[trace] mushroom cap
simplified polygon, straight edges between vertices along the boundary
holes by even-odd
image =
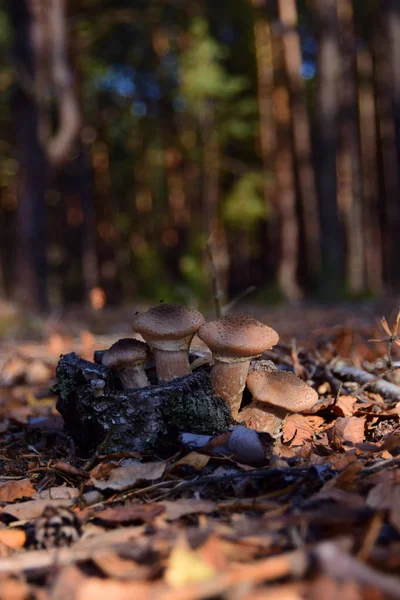
[[[169,303],[171,304],[161,304],[148,310],[148,311],[137,315],[134,319],[132,324],[133,330],[141,334],[145,339],[178,340],[185,338],[194,334],[204,322],[204,316],[199,312],[186,306]]]
[[[252,317],[248,315],[228,315],[218,320],[209,322],[201,326],[198,332],[198,336],[207,344],[214,354],[218,354],[225,357],[236,358],[254,357],[277,344],[279,337],[275,330]]]
[[[122,368],[130,365],[134,365],[145,361],[149,356],[149,347],[145,343],[135,339],[129,338],[123,338],[114,343],[104,354],[102,358],[102,364],[107,367],[114,368]]]
[[[274,406],[283,408],[291,412],[302,412],[310,409],[315,405],[318,400],[318,393],[306,383],[291,372],[287,371],[273,371],[269,372],[261,371],[253,371],[247,378],[247,385],[254,399],[260,402],[264,402]]]

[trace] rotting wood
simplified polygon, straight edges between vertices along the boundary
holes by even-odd
[[[57,384],[54,389],[58,395],[57,408],[63,417],[67,428],[80,450],[86,452],[91,452],[107,438],[104,453],[126,451],[151,452],[160,447],[160,441],[174,443],[177,439],[176,432],[188,431],[213,435],[226,431],[234,422],[230,415],[229,408],[223,400],[214,396],[208,372],[199,369],[194,374],[179,378],[165,384],[134,390],[123,390],[112,371],[103,366],[81,359],[74,352],[61,357],[57,370]]]

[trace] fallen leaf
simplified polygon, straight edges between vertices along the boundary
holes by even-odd
[[[153,565],[149,565],[139,564],[134,560],[130,558],[124,558],[113,552],[109,551],[102,551],[94,553],[92,560],[98,568],[102,570],[106,576],[121,579],[149,579],[155,570]]]
[[[351,396],[341,395],[337,400],[333,408],[333,412],[337,414],[341,417],[349,417],[353,416],[354,412],[355,405],[357,401],[357,399]]]
[[[80,492],[77,488],[63,486],[49,488],[35,493],[32,497],[32,499],[45,500],[49,499],[52,500],[70,500],[75,499],[79,496]]]
[[[23,547],[25,543],[26,539],[26,534],[23,530],[14,528],[16,529],[8,529],[0,530],[0,543],[10,548],[14,549],[18,549]]]
[[[166,511],[165,518],[169,521],[174,521],[188,514],[209,513],[213,512],[216,508],[216,503],[209,500],[195,499],[183,499],[185,498],[175,501],[163,501],[161,504],[165,507]]]
[[[348,417],[344,418],[340,417],[335,422],[333,428],[329,430],[328,437],[333,436],[337,438],[341,443],[350,442],[354,444],[363,442],[365,425],[365,418],[359,417]]]
[[[78,477],[84,479],[89,479],[90,475],[86,472],[81,470],[74,466],[64,462],[56,462],[51,465],[51,468],[66,474],[74,477]]]
[[[149,583],[145,582],[135,582],[131,581],[127,582],[119,581],[105,580],[101,578],[90,577],[85,580],[78,590],[74,600],[98,600],[104,598],[108,600],[131,600],[134,598],[138,600],[148,600],[153,594],[153,590]]]
[[[26,497],[30,497],[36,492],[32,485],[29,479],[23,479],[21,480],[11,480],[0,484],[0,502],[13,502],[14,500]]]
[[[9,578],[5,579],[0,579],[1,599],[4,600],[28,600],[33,597],[31,593],[30,586],[26,583],[13,578]]]
[[[90,476],[94,479],[104,479],[108,477],[112,470],[116,468],[115,464],[111,463],[107,462],[109,463],[101,463],[95,466],[90,472]]]
[[[185,538],[180,537],[172,550],[169,558],[165,575],[166,582],[173,588],[178,588],[190,584],[200,583],[212,579],[216,574],[215,569],[203,558],[196,552],[190,548]]]
[[[70,507],[74,502],[73,498],[70,500],[32,500],[14,504],[10,504],[3,507],[3,511],[4,513],[14,517],[19,520],[24,520],[35,519],[42,515],[43,511],[47,506],[60,507]]]
[[[324,421],[322,417],[314,415],[308,416],[297,414],[291,414],[286,419],[283,426],[283,441],[286,443],[290,442],[290,446],[301,446],[307,439],[312,438],[315,431]]]
[[[194,451],[188,454],[180,459],[175,463],[174,462],[173,468],[179,465],[186,465],[190,466],[199,471],[203,469],[208,463],[211,457]]]
[[[137,483],[154,481],[162,477],[166,468],[166,463],[162,462],[151,462],[149,463],[140,463],[124,467],[114,469],[110,474],[108,481],[102,482],[92,479],[95,487],[102,490],[109,489],[120,491],[133,488]]]
[[[159,504],[132,504],[134,503],[114,508],[104,510],[95,514],[94,517],[103,521],[116,524],[121,523],[130,523],[138,521],[150,524],[153,522],[154,518],[160,514],[165,510],[164,507]]]

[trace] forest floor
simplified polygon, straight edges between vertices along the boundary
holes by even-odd
[[[100,448],[90,459],[80,457],[55,408],[56,397],[51,393],[58,356],[72,351],[92,361],[94,350],[106,348],[118,338],[130,336],[131,310],[111,311],[92,316],[86,314],[54,315],[47,319],[22,318],[12,311],[3,318],[0,358],[0,600],[131,600],[198,600],[203,599],[250,600],[284,599],[341,600],[400,598],[400,361],[397,304],[389,302],[271,309],[244,307],[280,332],[280,344],[264,356],[310,382],[319,394],[319,401],[309,413],[290,415],[284,422],[280,435],[270,444],[267,463],[258,467],[233,461],[232,456],[214,456],[213,450],[226,441],[226,435],[199,451],[182,448],[167,460],[133,453],[103,455]]]

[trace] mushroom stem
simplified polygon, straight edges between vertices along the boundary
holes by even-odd
[[[245,385],[251,358],[241,359],[214,357],[214,363],[211,374],[212,385],[216,395],[224,399],[228,403],[233,418],[237,420],[240,407],[242,400],[242,396]]]
[[[143,364],[136,364],[124,369],[118,370],[118,375],[124,390],[128,389],[143,388],[150,386],[150,383],[145,372]]]
[[[187,349],[173,350],[160,349],[153,346],[153,352],[155,361],[158,380],[161,383],[170,381],[175,378],[182,377],[191,373],[191,370],[189,362],[188,351]]]

